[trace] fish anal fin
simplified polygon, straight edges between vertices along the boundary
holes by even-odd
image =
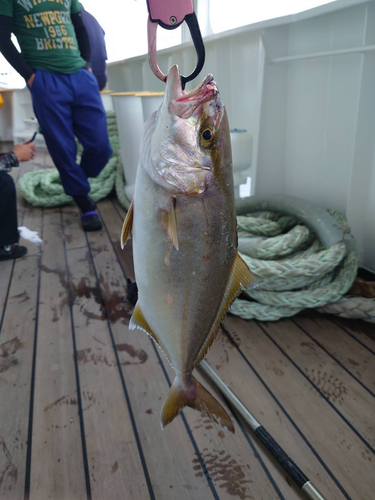
[[[133,200],[130,205],[125,218],[122,229],[121,236],[121,248],[123,249],[127,241],[131,235],[133,226],[134,208],[134,200]]]
[[[162,428],[172,422],[182,409],[187,406],[200,412],[214,422],[234,433],[234,427],[230,417],[226,411],[218,401],[193,377],[191,385],[187,388],[180,387],[176,378],[163,405],[161,415],[161,424]]]
[[[247,265],[237,252],[235,257],[230,273],[225,292],[218,312],[209,334],[198,355],[194,365],[195,366],[201,362],[211,346],[215,338],[222,320],[233,302],[238,296],[242,289],[247,288],[252,282],[254,278]]]
[[[135,329],[139,329],[145,332],[154,340],[165,356],[170,364],[170,358],[168,353],[164,346],[152,330],[144,316],[141,310],[139,305],[137,304],[134,309],[133,314],[130,320],[129,329],[133,330]]]

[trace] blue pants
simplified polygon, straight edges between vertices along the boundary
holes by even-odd
[[[34,111],[43,133],[50,154],[60,174],[62,184],[66,194],[72,196],[89,194],[90,188],[87,178],[98,176],[107,163],[112,153],[108,135],[106,115],[102,103],[96,78],[86,68],[72,74],[60,74],[37,70],[31,89]],[[75,136],[79,139],[84,149],[79,166],[76,162],[77,148]]]

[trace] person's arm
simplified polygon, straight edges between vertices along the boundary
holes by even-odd
[[[13,166],[14,167],[19,166],[19,162],[17,157],[15,153],[14,152],[10,152],[10,153],[1,154],[0,157],[0,172],[9,172]]]
[[[25,161],[29,161],[35,157],[35,142],[28,142],[14,146],[13,151],[5,154],[0,154],[0,172],[2,171],[9,172],[12,167],[18,167],[20,162]]]
[[[34,74],[34,70],[30,67],[13,43],[11,39],[11,35],[13,28],[13,17],[6,15],[0,15],[0,51],[5,58],[20,75],[30,84],[32,83],[32,78]]]
[[[83,22],[81,12],[77,12],[71,14],[72,21],[75,31],[78,44],[81,54],[82,58],[86,61],[86,68],[91,68],[91,48],[88,34],[85,26]]]

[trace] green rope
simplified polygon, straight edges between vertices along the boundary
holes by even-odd
[[[127,209],[130,203],[125,196],[124,185],[124,177],[122,165],[120,157],[120,144],[115,112],[107,112],[107,119],[109,138],[113,153],[108,163],[97,178],[89,178],[90,188],[90,196],[95,202],[106,197],[115,189],[120,203]],[[73,203],[72,197],[66,195],[62,186],[60,176],[56,168],[50,168],[27,173],[22,176],[19,183],[19,190],[21,194],[27,202],[34,206],[41,207],[54,207],[63,205]],[[78,154],[82,153],[82,145],[78,143]]]
[[[273,321],[294,315],[306,308],[320,308],[326,305],[340,300],[348,291],[356,277],[358,262],[356,250],[348,250],[344,242],[337,243],[325,250],[309,229],[294,220],[294,226],[287,232],[283,231],[293,223],[289,217],[274,213],[271,218],[268,213],[261,213],[256,216],[241,216],[237,218],[245,238],[239,240],[240,253],[256,278],[257,286],[244,292],[244,296],[251,300],[237,299],[231,308],[230,312],[245,319],[256,319],[264,321]],[[345,233],[350,233],[345,217],[336,211],[329,210]],[[269,238],[264,237],[268,232]]]

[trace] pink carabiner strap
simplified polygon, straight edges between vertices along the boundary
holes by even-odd
[[[182,23],[186,16],[194,12],[194,7],[193,0],[147,0],[149,13],[150,17],[153,22],[159,22],[168,27],[174,27]]]
[[[161,81],[165,82],[167,77],[160,69],[157,62],[157,38],[156,36],[158,24],[156,22],[152,22],[150,16],[148,19],[148,26],[147,30],[148,34],[148,58],[150,67],[153,72]]]

